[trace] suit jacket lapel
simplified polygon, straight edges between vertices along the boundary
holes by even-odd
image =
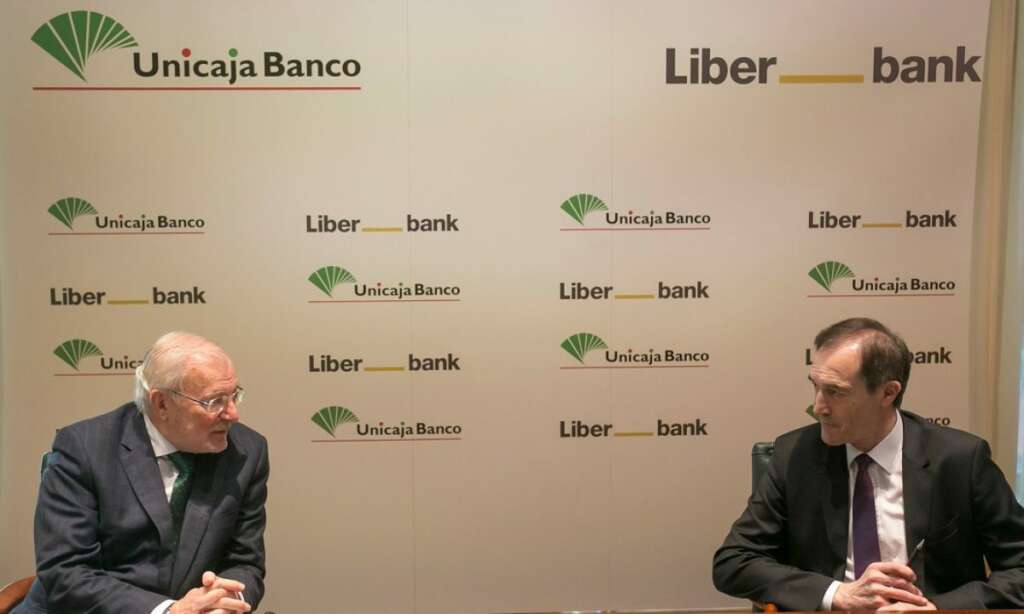
[[[912,556],[916,547],[928,532],[930,518],[929,509],[931,498],[932,478],[927,469],[929,461],[926,451],[925,435],[920,425],[903,413],[904,436],[903,449],[903,496],[906,545],[908,557]],[[911,563],[911,567],[920,578],[924,578],[924,552],[920,552]]]
[[[196,473],[194,477],[190,495],[187,503],[172,575],[173,594],[181,594],[192,587],[182,586],[188,579],[189,571],[208,526],[212,512],[225,490],[224,485],[232,449],[230,443],[227,451],[216,454],[201,454],[196,457]]]
[[[842,580],[845,573],[847,553],[849,524],[849,474],[844,446],[827,446],[822,443],[821,462],[819,469],[819,478],[823,480],[822,497],[823,514],[828,536],[828,544],[833,566],[831,571],[833,579]]]
[[[169,544],[172,528],[170,511],[163,483],[141,413],[136,411],[128,415],[123,430],[120,453],[120,461],[133,491],[136,497],[158,531],[161,544]]]

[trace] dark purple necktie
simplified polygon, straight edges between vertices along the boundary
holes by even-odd
[[[860,578],[864,571],[871,563],[880,561],[880,555],[874,497],[874,486],[867,468],[874,462],[868,454],[861,454],[855,460],[858,466],[853,496],[852,513],[852,528],[853,554],[855,578]]]

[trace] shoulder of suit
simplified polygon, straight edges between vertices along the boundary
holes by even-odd
[[[140,413],[133,402],[129,402],[115,409],[99,415],[84,419],[61,428],[60,431],[78,432],[84,435],[119,431],[125,421]]]
[[[247,451],[267,447],[267,442],[265,437],[255,430],[241,423],[236,423],[231,428],[229,432],[229,437],[235,445]]]
[[[984,442],[984,439],[976,435],[953,427],[937,425],[917,414],[906,410],[900,410],[904,423],[904,439],[906,444],[908,431],[917,430],[924,439],[925,445],[931,448],[949,453],[954,453],[958,451],[971,452],[980,444]]]

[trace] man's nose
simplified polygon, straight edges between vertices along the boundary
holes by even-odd
[[[236,404],[233,400],[229,400],[228,404],[221,413],[219,419],[228,422],[236,422],[241,418]]]
[[[816,416],[820,416],[821,414],[826,412],[828,409],[823,392],[819,390],[815,392],[814,399],[813,407],[813,411]]]

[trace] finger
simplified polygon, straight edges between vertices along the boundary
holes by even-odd
[[[928,600],[919,594],[905,590],[891,587],[881,587],[877,594],[890,601],[897,602],[903,602],[918,606],[924,606],[928,604]]]
[[[198,606],[203,609],[216,607],[216,604],[221,600],[225,598],[228,594],[224,589],[215,588],[213,589],[206,589],[205,593],[197,597],[194,603]]]
[[[202,576],[202,585],[209,588],[213,585],[217,578],[217,576],[211,571],[205,571]]]
[[[215,580],[211,586],[215,588],[222,588],[231,593],[240,593],[245,590],[245,586],[242,582],[228,578],[215,576]]]
[[[883,587],[895,588],[919,595],[923,595],[918,587],[912,583],[900,577],[888,576],[883,576],[874,580],[874,583]]]
[[[888,561],[886,562],[875,562],[868,566],[867,570],[877,571],[888,576],[893,576],[902,578],[914,583],[917,580],[915,572],[909,567],[903,564],[895,562]]]
[[[251,606],[245,602],[231,597],[225,597],[216,602],[214,607],[230,611],[231,612],[248,612],[251,610]]]

